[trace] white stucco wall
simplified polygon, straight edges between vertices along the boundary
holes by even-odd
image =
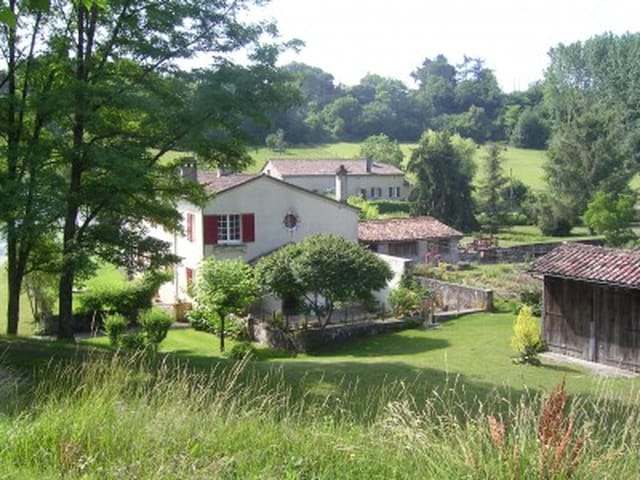
[[[360,196],[361,189],[365,189],[367,193],[366,198],[371,200],[371,187],[377,187],[381,188],[381,196],[374,199],[406,200],[410,189],[407,184],[403,175],[381,175],[369,174],[367,175],[347,175],[347,191],[349,196]],[[263,172],[274,177],[309,190],[322,194],[329,193],[335,193],[335,175],[291,175],[283,176],[270,162],[263,168]],[[389,197],[389,187],[400,187],[400,197]]]
[[[203,214],[209,215],[254,213],[255,217],[255,242],[237,245],[204,245],[204,256],[214,255],[218,258],[234,258],[239,256],[249,261],[266,254],[289,243],[297,242],[311,235],[319,233],[332,233],[357,242],[358,222],[358,212],[354,209],[311,193],[294,188],[265,176],[246,183],[217,196],[204,209]],[[297,228],[291,231],[284,227],[283,220],[288,213],[294,213],[298,218]]]
[[[388,300],[389,293],[400,284],[401,279],[407,267],[411,262],[411,260],[404,258],[396,257],[384,254],[376,253],[376,255],[387,263],[393,272],[393,276],[385,288],[374,293],[375,299],[382,305],[384,305],[385,310],[390,310],[390,306]]]
[[[192,269],[195,273],[203,255],[203,237],[202,210],[198,207],[186,202],[182,201],[176,206],[183,216],[182,225],[185,234],[172,234],[159,227],[150,227],[150,234],[155,237],[168,242],[171,246],[171,252],[182,258],[181,264],[174,266],[174,278],[172,282],[162,285],[159,290],[160,301],[166,303],[173,303],[178,300],[188,300],[187,285],[187,268]],[[191,213],[193,217],[193,241],[187,239],[187,213]]]

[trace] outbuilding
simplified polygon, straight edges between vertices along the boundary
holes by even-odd
[[[533,263],[530,272],[542,276],[544,281],[542,323],[542,335],[550,350],[595,362],[640,371],[640,251],[625,250],[590,246],[574,243],[566,243]]]
[[[433,217],[427,216],[405,218],[395,218],[379,220],[361,221],[358,226],[358,238],[359,242],[376,252],[409,259],[418,263],[428,263],[437,264],[441,262],[456,264],[459,259],[459,242],[463,234]]]

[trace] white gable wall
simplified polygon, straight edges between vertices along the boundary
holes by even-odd
[[[255,214],[255,241],[237,245],[204,245],[204,256],[214,255],[218,258],[235,258],[240,256],[248,261],[269,253],[289,243],[297,242],[311,235],[319,233],[332,233],[356,242],[358,229],[358,215],[356,210],[347,206],[289,186],[266,177],[261,177],[217,195],[204,209],[204,215],[242,214]],[[298,217],[298,226],[292,230],[287,229],[283,223],[284,217],[291,212]]]

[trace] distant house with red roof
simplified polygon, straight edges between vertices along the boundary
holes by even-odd
[[[420,217],[398,218],[381,220],[361,221],[358,226],[358,239],[360,243],[366,245],[376,252],[409,259],[421,263],[437,263],[442,262],[457,263],[459,258],[459,242],[463,234],[433,217],[427,216]]]
[[[400,200],[405,200],[409,192],[409,185],[402,170],[392,165],[381,163],[368,159],[270,159],[262,169],[262,173],[320,194],[335,193],[335,174],[343,166],[347,172],[347,195],[360,197],[371,200],[383,199]]]
[[[242,258],[249,263],[287,244],[300,241],[308,236],[319,233],[331,233],[357,242],[358,209],[343,203],[266,175],[224,174],[220,172],[198,170],[195,162],[182,166],[182,173],[203,185],[213,197],[203,208],[184,202],[177,205],[184,217],[184,235],[176,235],[155,227],[151,234],[169,243],[173,253],[182,258],[181,262],[174,270],[173,282],[162,287],[160,293],[161,300],[168,303],[187,297],[187,286],[195,277],[197,268],[202,259],[211,256],[222,259]]]
[[[573,243],[568,243],[557,248],[534,262],[529,272],[535,274],[544,278],[542,334],[545,341],[551,350],[592,361],[640,371],[640,251],[634,251],[597,247]]]

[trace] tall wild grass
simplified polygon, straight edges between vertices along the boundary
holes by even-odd
[[[636,478],[640,468],[640,408],[636,403],[618,403],[609,399],[606,382],[593,399],[568,398],[563,385],[545,395],[526,393],[515,399],[496,394],[485,400],[470,399],[454,380],[435,389],[425,402],[417,402],[403,383],[390,381],[363,396],[360,388],[324,389],[318,384],[301,394],[294,393],[280,372],[263,373],[244,361],[203,374],[164,363],[157,364],[138,358],[116,356],[111,359],[95,359],[80,365],[52,366],[34,377],[18,381],[6,374],[0,385],[0,478],[122,479],[247,478],[347,478],[351,479],[394,478],[617,478]]]

